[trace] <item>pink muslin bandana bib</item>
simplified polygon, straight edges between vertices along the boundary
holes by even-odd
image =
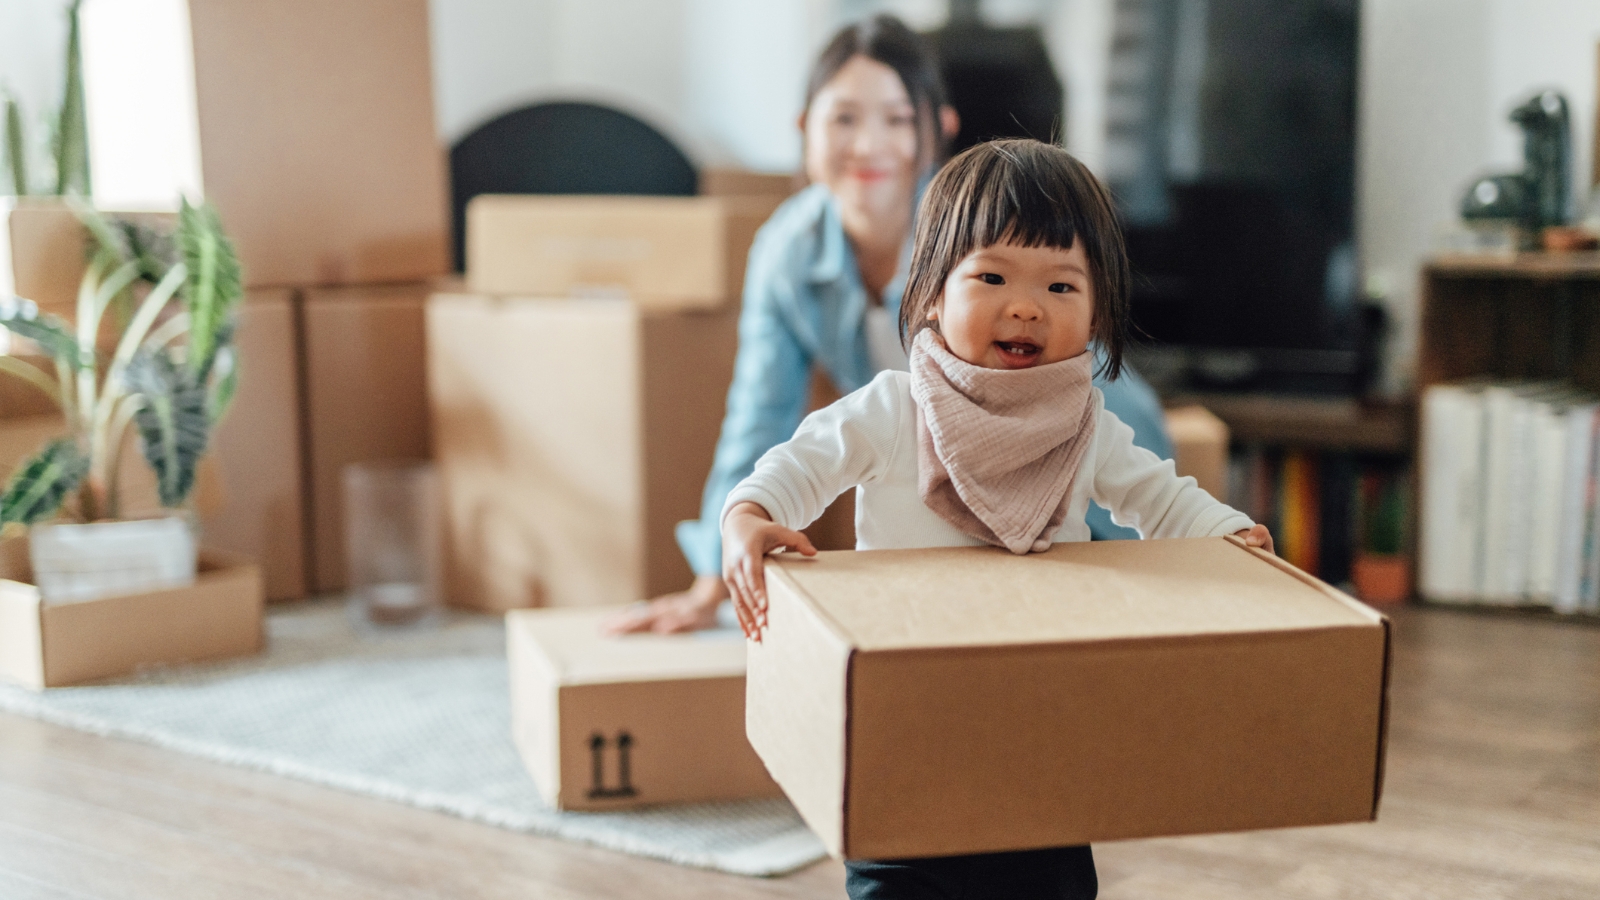
[[[1017,370],[999,370],[970,365],[952,354],[932,329],[925,329],[916,337],[910,354],[911,390],[917,408],[919,492],[926,506],[967,535],[1018,554],[1047,550],[1065,515],[1071,489],[1093,436],[1095,423],[1091,381],[1094,354],[1088,351],[1060,362]]]

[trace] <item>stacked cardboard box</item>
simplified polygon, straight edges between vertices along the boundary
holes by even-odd
[[[427,453],[422,371],[422,303],[429,282],[448,269],[445,151],[435,133],[426,0],[293,0],[255,5],[216,0],[129,0],[85,4],[82,13],[84,72],[96,202],[103,207],[174,209],[181,194],[215,204],[238,252],[249,292],[240,321],[241,392],[214,441],[224,496],[222,508],[203,517],[208,543],[259,559],[269,599],[288,599],[344,586],[339,472],[346,463]],[[81,269],[81,231],[59,216],[45,221],[20,208],[9,218],[33,226],[22,246],[39,277],[26,284],[19,270],[17,291],[47,305],[75,296]]]
[[[424,311],[428,290],[426,285],[403,284],[309,289],[303,291],[302,332],[305,360],[305,408],[310,535],[309,580],[312,593],[343,590],[347,577],[342,475],[348,465],[364,461],[427,458],[430,452],[424,357]]]
[[[779,200],[772,198],[567,197],[476,197],[468,211],[468,293],[439,293],[429,300],[427,334],[433,445],[445,495],[447,592],[455,604],[497,610],[539,605],[588,606],[628,602],[686,587],[692,576],[672,535],[675,522],[695,517],[720,426],[736,346],[737,302],[750,241]]]

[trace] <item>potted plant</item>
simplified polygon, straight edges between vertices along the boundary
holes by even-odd
[[[79,203],[74,204],[90,235],[92,251],[79,289],[74,324],[40,311],[34,303],[15,297],[0,303],[0,326],[36,345],[48,363],[44,368],[14,356],[0,356],[0,370],[29,383],[58,404],[67,430],[16,468],[0,493],[0,524],[8,533],[27,532],[33,603],[41,608],[104,597],[171,592],[196,580],[197,556],[190,499],[211,432],[228,409],[238,381],[233,349],[234,318],[243,292],[239,265],[214,209],[183,202],[171,234],[136,222],[110,220]],[[132,434],[154,474],[159,504],[169,514],[160,518],[125,518],[118,462]],[[243,603],[260,614],[259,579],[252,568],[241,584],[256,595]],[[7,571],[8,585],[18,584],[15,572]],[[259,626],[247,643],[259,644]]]

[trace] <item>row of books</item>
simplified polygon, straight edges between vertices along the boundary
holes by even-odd
[[[1360,556],[1396,556],[1403,551],[1408,491],[1404,459],[1361,456],[1349,453],[1244,446],[1230,456],[1230,504],[1271,529],[1278,554],[1296,566],[1335,585],[1350,582],[1353,563]]]
[[[1420,461],[1421,497],[1419,593],[1426,599],[1442,602],[1549,606],[1562,613],[1600,613],[1600,509],[1596,503],[1596,481],[1600,474],[1600,454],[1596,453],[1600,424],[1600,399],[1563,383],[1476,379],[1433,386],[1424,391]]]

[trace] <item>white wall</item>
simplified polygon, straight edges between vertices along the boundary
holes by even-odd
[[[1414,375],[1420,267],[1435,247],[1439,230],[1455,221],[1459,199],[1472,177],[1488,171],[1515,171],[1521,168],[1520,130],[1505,118],[1510,109],[1537,89],[1556,86],[1565,92],[1572,107],[1577,195],[1586,198],[1594,126],[1596,45],[1600,40],[1600,4],[1592,0],[1363,0],[1357,218],[1359,248],[1370,288],[1385,294],[1396,327],[1386,387],[1397,392],[1410,384]]]
[[[437,116],[441,136],[451,143],[498,114],[529,103],[555,99],[591,100],[624,109],[662,130],[700,164],[735,164],[771,171],[792,170],[799,162],[795,126],[809,62],[832,24],[832,0],[506,0],[431,0]]]

